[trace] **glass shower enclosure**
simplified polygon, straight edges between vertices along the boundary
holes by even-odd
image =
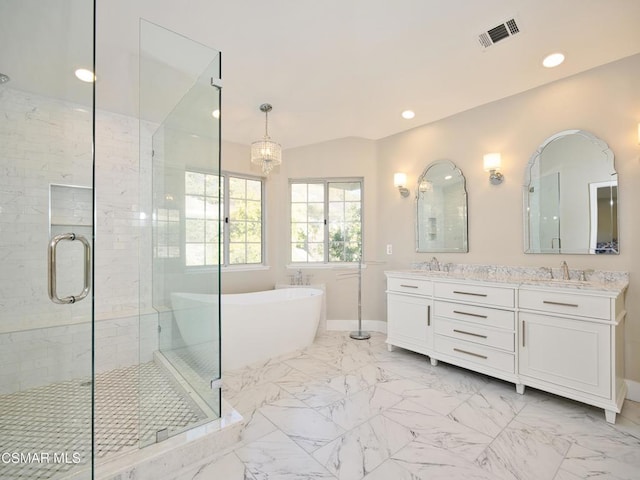
[[[102,89],[108,88],[109,74],[98,66],[96,82],[95,45],[95,0],[1,0],[0,5],[0,272],[0,474],[1,480],[90,479],[110,472],[130,454],[140,461],[160,441],[220,417],[220,349],[217,186],[220,158],[220,53],[146,21],[140,23],[139,110],[124,112],[100,103]],[[194,175],[206,178],[202,193],[194,196],[202,211],[185,201],[185,184]],[[208,252],[202,265],[186,265],[186,245]],[[89,71],[89,82],[81,82],[73,73],[81,67]]]

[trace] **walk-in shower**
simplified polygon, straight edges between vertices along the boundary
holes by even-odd
[[[219,270],[216,260],[191,268],[185,261],[186,249],[199,243],[210,259],[217,258],[217,189],[205,184],[202,215],[185,203],[185,172],[197,171],[214,179],[219,171],[220,125],[211,112],[220,109],[220,53],[141,19],[140,40],[134,52],[140,62],[129,62],[140,82],[130,86],[136,93],[132,111],[117,111],[101,101],[101,90],[110,88],[107,70],[100,71],[100,45],[94,45],[95,7],[94,0],[3,0],[0,4],[0,113],[0,373],[0,479],[97,479],[117,471],[112,460],[125,464],[127,455],[150,451],[167,438],[209,423],[220,416],[219,311],[211,315],[216,335],[200,339],[209,357],[205,364],[189,365],[188,346],[174,328],[169,297],[174,289],[213,294],[219,292]],[[97,72],[97,83],[82,83],[73,74],[80,67]],[[207,238],[191,235],[199,219]]]

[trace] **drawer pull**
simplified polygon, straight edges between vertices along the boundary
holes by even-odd
[[[454,294],[468,295],[472,296],[485,297],[489,296],[486,294],[477,293],[471,292],[457,291],[453,291]]]
[[[561,306],[573,307],[577,307],[580,305],[576,304],[573,304],[561,302],[550,301],[544,300],[543,303],[546,304]]]
[[[453,313],[475,317],[480,318],[485,318],[483,319],[489,318],[485,315],[477,314],[473,313],[458,311],[454,310]]]
[[[431,324],[431,307],[429,304],[427,307],[427,326],[429,327]]]
[[[415,289],[419,288],[419,287],[415,285],[411,285],[401,284],[400,287],[409,288],[415,288]]]
[[[453,350],[457,352],[462,353],[476,357],[484,359],[486,359],[489,357],[475,353],[456,348],[453,348]]]
[[[485,339],[488,337],[486,335],[478,334],[470,332],[454,329],[453,332],[463,334],[472,336]]]

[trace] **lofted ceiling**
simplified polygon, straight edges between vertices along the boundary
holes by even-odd
[[[225,140],[246,144],[261,137],[265,119],[258,106],[267,101],[274,106],[269,118],[270,133],[285,149],[348,136],[378,139],[640,52],[640,0],[149,0],[98,0],[96,16],[97,108],[134,116],[138,115],[138,65],[139,21],[140,17],[222,52],[223,102],[222,133]],[[0,71],[12,77],[11,86],[28,90],[34,75],[48,75],[34,72],[33,45],[45,41],[46,27],[24,29],[31,13],[53,18],[70,13],[57,11],[53,1],[29,0],[0,0]],[[522,31],[483,50],[477,35],[513,17]],[[554,70],[541,67],[542,57],[557,50],[565,53],[566,61]],[[404,120],[399,113],[408,108],[417,113],[412,120]],[[42,69],[52,67],[44,62],[37,62]],[[87,0],[68,0],[80,4]]]

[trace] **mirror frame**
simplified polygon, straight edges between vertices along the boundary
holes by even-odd
[[[418,179],[415,197],[415,240],[416,244],[415,251],[419,253],[468,253],[469,249],[468,228],[468,194],[466,188],[466,179],[460,168],[458,167],[450,160],[445,159],[432,162],[426,167]],[[428,249],[420,248],[420,229],[419,208],[418,204],[420,197],[420,185],[430,169],[440,165],[444,165],[449,166],[450,170],[462,179],[462,188],[464,200],[464,217],[465,221],[464,228],[464,243],[462,248],[446,249]]]
[[[531,172],[533,167],[540,157],[547,146],[555,140],[572,135],[581,135],[587,139],[601,152],[605,155],[607,161],[609,161],[616,175],[616,186],[617,184],[617,171],[615,168],[614,153],[605,141],[590,132],[579,129],[568,129],[554,134],[547,138],[537,149],[530,158],[525,169],[523,189],[523,228],[524,254],[550,254],[554,255],[563,254],[581,254],[590,255],[598,253],[590,248],[586,251],[564,251],[560,248],[558,252],[532,251],[529,240],[530,236],[529,205],[529,191],[532,179]],[[618,243],[618,249],[611,254],[619,254],[619,240]],[[620,201],[616,200],[616,211]],[[591,208],[590,204],[587,208]]]

